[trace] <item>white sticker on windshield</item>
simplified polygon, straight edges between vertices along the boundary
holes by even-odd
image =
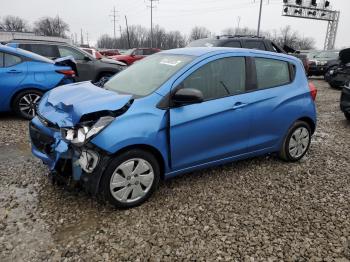
[[[180,60],[173,60],[166,58],[164,59],[161,61],[160,60],[160,64],[162,64],[172,66],[176,66],[181,63],[183,62]]]
[[[213,47],[213,44],[211,43],[205,43],[205,46],[208,47]]]

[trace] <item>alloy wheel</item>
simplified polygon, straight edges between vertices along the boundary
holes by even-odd
[[[36,113],[36,109],[37,105],[40,100],[41,96],[37,94],[33,93],[27,93],[29,94],[25,94],[24,96],[20,98],[19,103],[19,109],[23,114],[31,117],[35,117]]]

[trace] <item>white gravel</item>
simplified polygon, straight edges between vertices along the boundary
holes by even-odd
[[[117,210],[100,204],[83,193],[72,193],[51,185],[46,176],[47,170],[38,160],[31,157],[28,145],[27,122],[4,114],[0,118],[0,261],[196,261],[214,261],[350,261],[350,125],[339,110],[339,90],[330,89],[324,81],[314,80],[319,92],[317,101],[319,116],[318,127],[309,153],[300,163],[286,164],[273,157],[261,157],[189,174],[165,182],[150,200],[140,207],[129,210]]]

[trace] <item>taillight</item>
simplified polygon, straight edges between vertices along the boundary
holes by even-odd
[[[75,77],[75,71],[73,70],[56,70],[57,73],[64,74],[66,76],[71,77]]]
[[[309,82],[309,87],[311,96],[314,101],[316,100],[317,92],[317,90],[315,86],[312,82]]]

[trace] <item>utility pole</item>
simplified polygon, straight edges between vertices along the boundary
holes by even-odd
[[[83,34],[83,30],[81,28],[81,45],[85,44],[84,43]]]
[[[116,39],[116,25],[117,21],[118,13],[116,10],[115,5],[112,11],[112,15],[109,15],[112,17],[112,21],[114,26],[114,39]]]
[[[257,35],[259,38],[260,34],[260,28],[261,22],[262,8],[263,0],[260,0],[260,4],[259,17],[258,24]]]
[[[125,19],[127,32],[128,44],[129,49],[131,49],[130,40],[129,30],[128,25],[127,17],[125,14]]]
[[[87,31],[86,34],[86,40],[87,38],[86,42],[87,40],[87,44],[89,47],[89,35]]]
[[[155,7],[153,3],[154,2],[158,1],[157,2],[160,0],[147,0],[150,1],[150,6],[148,6],[151,10],[151,39],[150,43],[151,42],[150,46],[152,49],[153,45],[153,10]]]

